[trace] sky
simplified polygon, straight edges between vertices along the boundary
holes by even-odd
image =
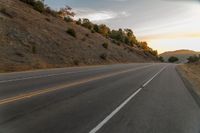
[[[147,41],[150,47],[157,50],[160,53],[167,51],[182,49],[189,49],[191,50],[200,51],[200,0],[45,0],[45,3],[51,7],[57,10],[62,7],[68,5],[73,8],[73,10],[76,14],[76,18],[89,18],[92,22],[100,24],[105,24],[114,29],[125,28],[129,28],[133,30],[135,34],[139,41]]]

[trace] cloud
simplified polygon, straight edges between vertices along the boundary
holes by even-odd
[[[120,17],[128,17],[129,15],[126,11],[116,12],[107,10],[99,11],[91,9],[76,9],[75,11],[76,15],[75,19],[82,18],[87,18],[92,21],[103,21],[113,19]]]
[[[139,38],[142,40],[148,40],[146,41],[150,40],[154,40],[167,39],[187,39],[185,38],[190,39],[196,39],[194,38],[200,39],[200,33],[194,32],[196,33],[192,33],[193,32],[189,33],[175,33],[171,34],[173,33],[167,34],[156,34],[145,36]]]

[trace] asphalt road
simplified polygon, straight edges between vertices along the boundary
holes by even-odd
[[[70,68],[54,69],[16,73],[4,74],[0,74],[0,133],[200,133],[200,108],[187,89],[175,69],[175,65],[169,64],[119,64],[115,65]]]

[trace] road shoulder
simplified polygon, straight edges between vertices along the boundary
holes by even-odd
[[[190,79],[187,73],[183,68],[183,66],[179,65],[177,65],[176,68],[176,70],[180,76],[184,83],[186,87],[189,91],[199,106],[200,108],[200,94],[198,94],[198,87],[193,83],[196,81],[192,81],[191,77]]]

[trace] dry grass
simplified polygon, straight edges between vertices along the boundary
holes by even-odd
[[[91,33],[91,31],[80,26],[74,23],[68,23],[63,20],[59,18],[48,15],[42,14],[34,10],[28,5],[18,0],[0,0],[0,26],[1,24],[0,33],[0,72],[15,71],[21,71],[25,70],[57,67],[61,67],[83,65],[91,65],[132,62],[152,62],[157,60],[154,56],[150,55],[146,55],[141,49],[130,47],[126,45],[122,44],[119,46],[115,44],[110,40],[96,33]],[[66,33],[66,29],[71,29],[69,28],[76,30],[76,38]],[[105,49],[102,45],[105,41],[109,43],[109,48]],[[104,59],[101,58],[102,53],[106,53],[106,58]]]
[[[200,63],[195,63],[197,64],[190,64],[180,65],[179,67],[182,71],[185,77],[194,85],[196,90],[195,90],[198,94],[200,97]]]

